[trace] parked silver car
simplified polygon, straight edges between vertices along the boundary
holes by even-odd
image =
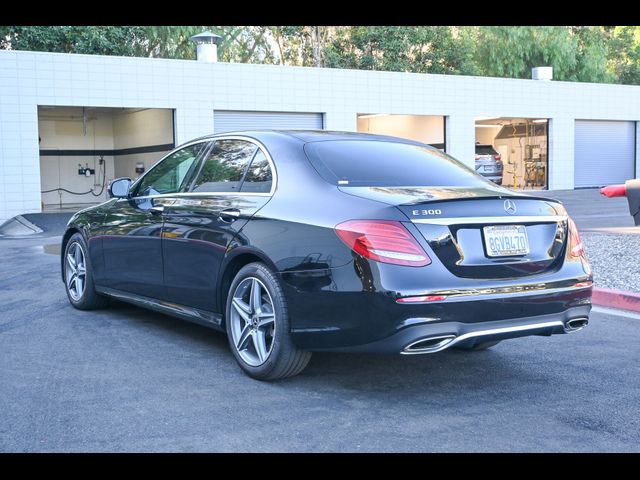
[[[500,154],[490,145],[476,144],[475,167],[476,172],[497,184],[501,186],[503,175],[503,165]]]

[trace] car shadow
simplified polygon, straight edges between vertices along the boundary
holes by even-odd
[[[397,399],[405,402],[413,397],[424,399],[425,392],[438,395],[457,396],[478,400],[486,396],[493,396],[502,391],[509,392],[509,396],[518,395],[519,388],[525,394],[533,383],[548,389],[549,379],[540,368],[530,368],[518,352],[519,346],[525,345],[526,339],[515,339],[498,345],[489,350],[474,352],[452,349],[434,354],[409,356],[377,354],[360,354],[315,352],[308,367],[298,376],[272,383],[257,383],[265,388],[285,389],[308,392],[318,391],[359,392],[371,398]],[[177,340],[176,348],[185,348],[179,343],[185,343],[211,350],[211,359],[234,362],[225,334],[202,326],[121,302],[114,302],[109,312],[121,320],[174,336]],[[256,382],[243,374],[239,368],[235,372],[239,381]],[[535,350],[535,340],[530,337],[526,348]]]

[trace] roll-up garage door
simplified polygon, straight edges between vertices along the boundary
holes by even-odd
[[[323,114],[310,112],[280,112],[215,110],[214,113],[214,129],[215,133],[257,129],[323,129]]]
[[[575,126],[575,160],[574,179],[576,187],[591,187],[619,183],[634,177],[635,167],[635,122],[607,121],[594,121],[578,120]]]

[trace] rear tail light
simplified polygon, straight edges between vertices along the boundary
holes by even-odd
[[[476,154],[475,156],[475,160],[479,160],[480,158],[480,156]]]
[[[501,155],[496,155],[495,158],[496,161],[501,161]]]
[[[571,256],[578,257],[585,256],[585,250],[577,227],[574,221],[570,218],[568,219],[569,229],[569,247]]]
[[[351,249],[362,256],[378,262],[409,266],[425,266],[431,264],[431,259],[404,225],[397,221],[373,220],[351,220],[339,224],[335,227],[336,235]]]

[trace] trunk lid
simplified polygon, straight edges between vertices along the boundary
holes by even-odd
[[[470,278],[519,278],[554,270],[562,266],[567,238],[567,213],[561,203],[549,199],[511,191],[498,186],[489,186],[481,188],[446,187],[435,188],[413,187],[339,187],[342,192],[383,202],[396,207],[404,213],[409,221],[419,232],[445,267],[456,276]],[[527,232],[528,252],[506,256],[492,256],[487,242],[493,242],[492,231],[486,232],[484,227],[497,227]]]

